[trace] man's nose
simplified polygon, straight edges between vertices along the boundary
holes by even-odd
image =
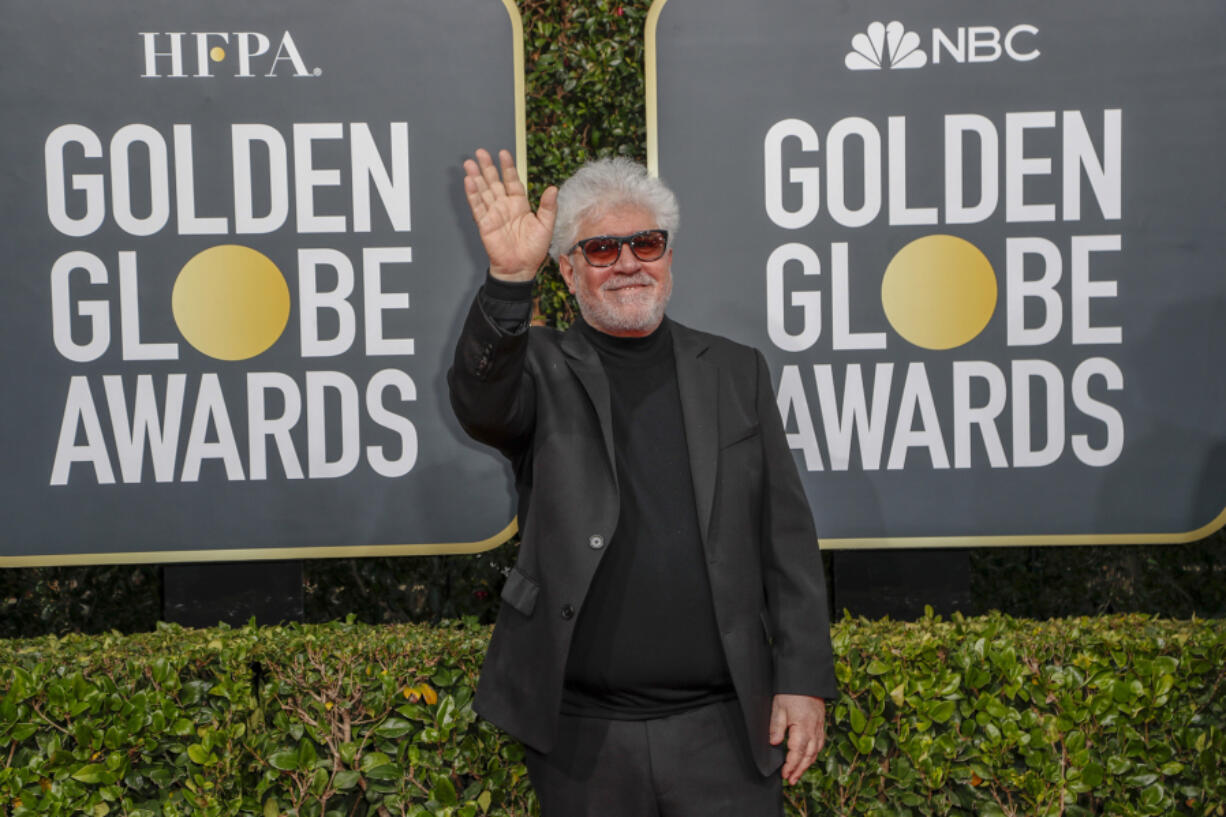
[[[638,271],[641,267],[641,263],[635,255],[629,243],[624,241],[620,247],[620,251],[617,259],[613,266],[614,271],[620,273],[633,273]]]

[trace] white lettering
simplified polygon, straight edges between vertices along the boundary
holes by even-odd
[[[354,290],[354,272],[350,260],[340,251],[325,248],[313,249],[302,248],[298,252],[299,282],[299,308],[301,353],[303,357],[322,357],[339,355],[351,347],[356,336],[356,318],[354,308],[347,300]],[[337,334],[329,340],[320,337],[319,312],[325,309],[332,311],[337,319]],[[331,291],[320,291],[316,268],[326,265],[335,271],[337,284]]]
[[[791,294],[790,306],[800,309],[802,327],[795,333],[788,332],[786,326],[786,315],[784,273],[789,262],[799,262],[801,273],[805,276],[815,276],[820,274],[820,261],[816,253],[806,245],[798,243],[789,243],[779,247],[771,253],[766,264],[767,316],[767,329],[769,338],[779,349],[790,352],[799,352],[811,347],[820,337],[822,326],[820,310],[821,292],[796,291]]]
[[[852,332],[851,327],[851,314],[848,251],[847,242],[836,242],[831,245],[831,261],[832,269],[831,278],[832,312],[831,318],[833,335],[832,346],[833,350],[861,350],[886,348],[886,336],[884,332]]]
[[[1024,185],[1026,176],[1051,175],[1051,157],[1027,158],[1024,152],[1024,139],[1026,130],[1054,127],[1056,122],[1054,111],[1006,113],[1005,181],[1006,201],[1006,222],[1029,221],[1042,222],[1055,221],[1055,204],[1025,204]]]
[[[83,376],[77,375],[70,378],[67,398],[50,479],[51,486],[68,484],[72,463],[81,462],[93,465],[97,484],[111,484],[115,481],[98,415],[87,379]],[[76,439],[83,429],[85,436],[85,443],[77,446]]]
[[[785,229],[800,229],[810,224],[819,212],[820,200],[819,178],[821,173],[817,167],[788,168],[788,182],[799,186],[800,202],[796,210],[788,210],[784,205],[782,147],[785,140],[793,138],[799,140],[801,150],[807,152],[817,151],[819,147],[818,135],[812,126],[802,120],[792,118],[776,122],[768,131],[764,140],[765,190],[765,209],[772,222]]]
[[[1059,249],[1049,240],[1036,237],[1006,239],[1006,248],[1007,346],[1033,346],[1048,343],[1058,335],[1063,320],[1060,296],[1054,290],[1062,275],[1062,263]],[[1042,319],[1039,325],[1028,328],[1025,324],[1025,306],[1027,299],[1037,299],[1042,305]],[[1025,275],[1025,259],[1027,255],[1037,255],[1043,259],[1043,274],[1037,279],[1026,280]]]
[[[366,391],[366,404],[368,413],[374,422],[399,434],[400,438],[401,453],[399,459],[389,459],[385,454],[385,447],[371,445],[366,447],[367,459],[372,469],[380,475],[389,478],[398,478],[408,473],[416,462],[418,451],[418,439],[414,425],[407,419],[388,410],[383,403],[383,393],[390,388],[395,388],[401,401],[415,401],[417,396],[415,386],[409,375],[399,369],[385,369],[376,373],[368,383]]]
[[[308,471],[311,479],[341,477],[351,472],[359,461],[358,392],[353,380],[344,373],[335,371],[311,371],[306,374],[308,447]],[[327,432],[329,428],[340,430],[340,452],[335,460],[327,460]],[[339,396],[340,415],[337,421],[328,423],[326,393],[329,389]]]
[[[1042,360],[1014,360],[1011,375],[1013,441],[1013,467],[1036,467],[1048,465],[1056,461],[1063,450],[1065,433],[1063,387],[1063,377],[1054,363]],[[1046,397],[1046,410],[1044,415],[1035,414],[1031,409],[1031,380],[1040,381]],[[1043,449],[1032,449],[1032,424],[1041,417],[1046,419],[1046,439]]]
[[[105,300],[78,300],[76,314],[85,319],[89,329],[87,342],[80,344],[74,341],[72,335],[72,303],[69,285],[70,274],[77,269],[85,270],[91,285],[107,284],[107,272],[104,264],[96,255],[83,251],[70,251],[56,260],[50,273],[53,341],[58,352],[69,361],[83,363],[98,359],[110,345],[110,325],[109,302]]]
[[[827,204],[831,216],[838,224],[848,227],[860,227],[872,222],[880,212],[881,204],[882,165],[881,160],[881,137],[874,125],[868,120],[860,117],[850,117],[839,120],[830,130],[827,137]],[[848,137],[858,137],[863,146],[861,176],[863,180],[863,202],[859,208],[849,207],[845,185],[845,144]]]
[[[783,424],[786,429],[790,415],[795,417],[797,431],[784,433],[790,449],[801,450],[806,469],[811,472],[823,470],[815,429],[797,365],[788,364],[783,367],[776,397],[777,406]]]
[[[267,451],[266,438],[270,438],[276,450],[286,477],[290,479],[303,479],[303,473],[290,433],[301,417],[302,401],[297,385],[291,377],[283,373],[269,372],[249,372],[247,377],[248,391],[248,442],[250,479],[255,480],[267,480]],[[280,392],[284,407],[279,417],[269,417],[267,393],[270,389]]]
[[[1093,398],[1089,393],[1089,380],[1097,375],[1104,380],[1108,390],[1117,391],[1123,388],[1123,375],[1117,364],[1110,360],[1101,357],[1084,360],[1075,370],[1070,385],[1074,405],[1085,414],[1102,422],[1106,429],[1106,440],[1101,448],[1095,449],[1089,444],[1089,436],[1085,434],[1074,434],[1071,438],[1071,446],[1078,459],[1087,465],[1101,467],[1114,463],[1122,454],[1124,438],[1124,426],[1122,417],[1117,409]]]
[[[846,369],[841,411],[834,384],[832,368],[829,364],[817,364],[813,366],[831,468],[835,471],[847,470],[850,464],[853,429],[859,443],[860,459],[863,470],[875,470],[879,468],[883,447],[893,367],[894,363],[882,362],[874,366],[872,409],[868,411],[860,363],[849,364]]]
[[[122,379],[119,375],[107,375],[102,378],[106,395],[123,483],[139,483],[142,478],[145,447],[148,441],[155,481],[168,483],[173,479],[184,398],[186,374],[172,374],[168,375],[164,411],[159,415],[152,375],[142,374],[137,377],[135,397],[130,422]]]
[[[948,469],[949,464],[935,404],[924,364],[920,362],[913,362],[909,365],[903,388],[897,421],[887,466],[887,470],[898,470],[904,467],[909,447],[927,448],[934,469]],[[913,426],[917,410],[920,416],[920,425],[918,429]]]
[[[83,192],[84,212],[78,219],[68,215],[65,188],[64,152],[68,144],[80,144],[84,158],[102,158],[102,148],[100,140],[92,130],[81,125],[67,124],[57,127],[48,135],[44,148],[45,170],[48,215],[52,226],[64,235],[79,237],[91,234],[100,227],[105,217],[104,183],[102,174],[74,173],[71,178],[72,190]]]
[[[991,468],[1008,467],[1008,461],[996,425],[996,419],[1004,409],[1007,389],[1004,375],[996,365],[987,361],[955,361],[953,365],[954,407],[954,468],[971,468],[971,426],[978,426],[988,457]],[[987,388],[987,400],[983,405],[975,407],[971,405],[972,379],[984,380]]]
[[[414,355],[414,338],[388,338],[384,335],[383,312],[389,310],[408,310],[410,305],[409,292],[383,292],[381,270],[384,265],[412,263],[411,247],[367,248],[363,249],[363,266],[365,337],[367,355]]]
[[[190,429],[180,478],[182,482],[198,482],[202,462],[206,459],[219,459],[223,462],[227,479],[231,481],[244,479],[242,463],[217,375],[213,373],[204,373],[201,378],[194,415]],[[210,424],[215,428],[217,440],[212,443],[207,441]]]

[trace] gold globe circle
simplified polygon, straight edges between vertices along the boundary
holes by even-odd
[[[887,319],[897,333],[912,344],[926,349],[943,350],[963,345],[978,336],[993,316],[998,294],[996,276],[986,256],[971,243],[955,236],[938,234],[922,237],[911,242],[898,251],[888,265],[882,281],[882,302]]]
[[[210,49],[210,58],[215,62],[220,62],[225,59],[226,53],[222,47],[218,46],[215,46]]]
[[[202,251],[189,260],[178,274],[172,293],[172,310],[175,321],[185,340],[201,353],[219,360],[245,360],[264,352],[281,336],[288,322],[290,310],[290,293],[285,277],[270,259],[256,250],[238,245],[218,245]]]

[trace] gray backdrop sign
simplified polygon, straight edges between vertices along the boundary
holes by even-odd
[[[522,44],[518,11],[500,0],[300,0],[280,4],[44,0],[12,4],[0,22],[3,174],[0,178],[4,398],[0,403],[3,508],[0,565],[465,551],[488,547],[508,535],[514,513],[503,466],[465,438],[450,415],[443,378],[459,321],[479,282],[480,251],[461,192],[461,161],[473,146],[522,148]]]
[[[1226,10],[1218,0],[1032,2],[712,2],[669,0],[653,5],[648,34],[649,162],[680,194],[684,218],[676,248],[674,317],[758,345],[772,363],[780,409],[825,542],[834,547],[1187,541],[1209,534],[1226,520],[1226,353],[1220,322],[1226,310],[1226,165],[1220,137],[1226,127]]]

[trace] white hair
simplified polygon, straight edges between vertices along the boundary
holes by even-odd
[[[626,206],[638,207],[651,213],[659,227],[668,231],[671,244],[679,226],[679,207],[675,195],[660,179],[650,176],[644,166],[627,158],[618,157],[589,161],[560,186],[557,202],[557,213],[549,253],[555,261],[572,247],[576,240],[580,222],[591,217],[598,218],[605,213]]]

